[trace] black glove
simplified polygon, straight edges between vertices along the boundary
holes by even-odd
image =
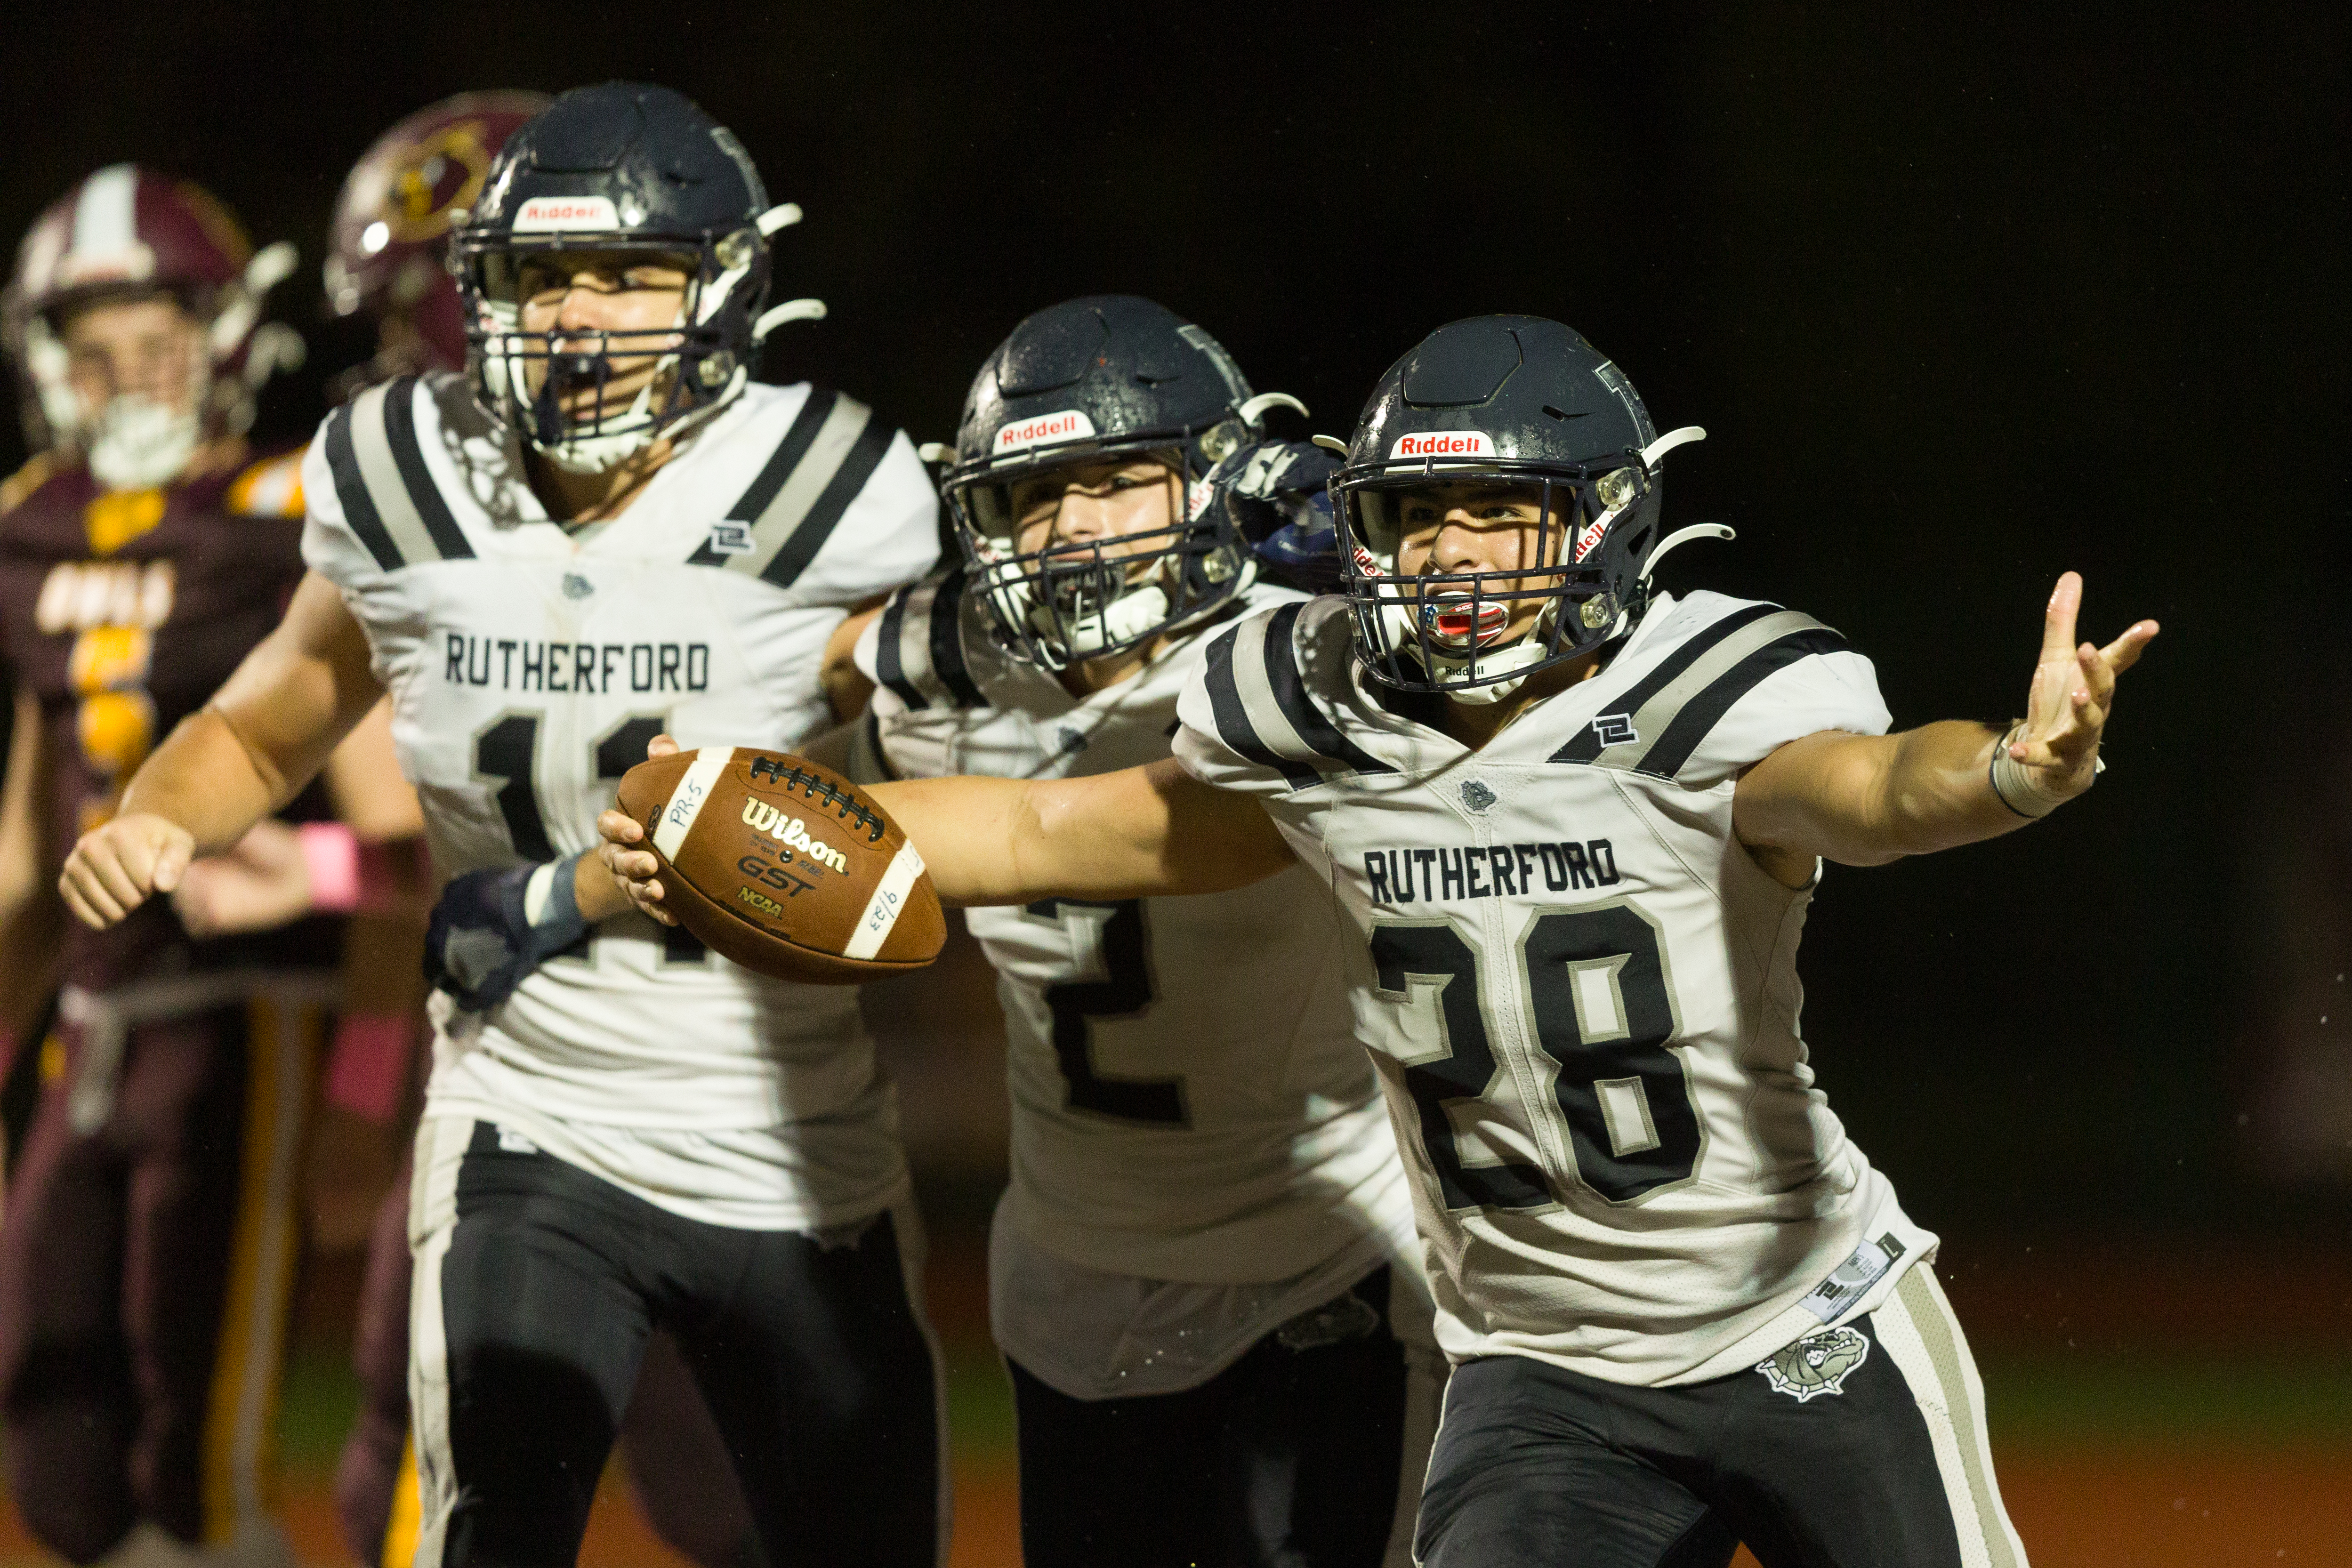
[[[547,863],[468,873],[450,880],[430,915],[424,962],[429,982],[448,993],[467,1011],[485,1011],[502,1003],[543,960],[584,937],[588,928],[577,904],[573,879],[579,854]],[[530,918],[532,883],[542,873],[548,878],[540,889],[536,922]]]
[[[1233,452],[1212,471],[1208,480],[1239,531],[1252,544],[1265,579],[1312,593],[1329,591],[1337,588],[1342,571],[1326,485],[1339,465],[1338,456],[1310,442],[1265,442]]]

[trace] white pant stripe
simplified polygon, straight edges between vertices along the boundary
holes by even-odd
[[[1957,1532],[1964,1568],[2028,1568],[2023,1546],[2009,1521],[2000,1497],[1987,1437],[1982,1386],[1958,1323],[1929,1268],[1921,1265],[1909,1270],[1892,1295],[1871,1315],[1870,1323],[1881,1347],[1898,1368],[1910,1387],[1928,1429]]]
[[[442,1294],[442,1268],[457,1223],[457,1191],[459,1169],[473,1131],[474,1119],[465,1116],[427,1116],[417,1131],[408,1232],[414,1264],[411,1306],[410,1401],[420,1508],[420,1528],[412,1568],[441,1568],[447,1524],[457,1500],[449,1428],[447,1344]]]

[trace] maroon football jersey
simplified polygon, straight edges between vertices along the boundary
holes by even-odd
[[[299,452],[158,489],[103,491],[82,465],[39,459],[7,485],[0,517],[0,638],[14,681],[38,695],[51,777],[46,809],[50,867],[59,868],[78,837],[110,818],[131,773],[177,722],[202,706],[278,621],[303,570]],[[333,924],[311,919],[260,936],[197,943],[187,937],[165,898],[154,900],[104,934],[68,921],[65,978],[90,990],[194,967],[330,966],[336,958]],[[297,819],[321,815],[317,786],[285,814]]]

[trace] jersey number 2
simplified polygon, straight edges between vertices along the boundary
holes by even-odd
[[[1553,1091],[1583,1184],[1612,1202],[1627,1202],[1692,1175],[1702,1146],[1701,1130],[1680,1060],[1666,1045],[1675,1031],[1675,1013],[1656,930],[1629,904],[1547,912],[1532,921],[1519,946],[1535,1040],[1558,1067]],[[1401,1003],[1410,998],[1416,982],[1434,988],[1448,1056],[1404,1067],[1405,1082],[1418,1107],[1423,1141],[1436,1169],[1447,1207],[1533,1208],[1552,1201],[1541,1167],[1520,1162],[1463,1163],[1448,1107],[1487,1096],[1498,1073],[1482,1005],[1478,956],[1449,925],[1395,925],[1376,927],[1370,946],[1381,991]]]
[[[1144,1010],[1153,999],[1147,956],[1148,940],[1140,900],[1105,904],[1059,899],[1024,906],[1027,915],[1065,924],[1074,920],[1095,930],[1104,979],[1061,983],[1047,988],[1045,996],[1053,1016],[1053,1045],[1067,1087],[1069,1106],[1123,1121],[1157,1125],[1188,1125],[1182,1079],[1116,1077],[1098,1074],[1094,1064],[1091,1018],[1132,1016]]]

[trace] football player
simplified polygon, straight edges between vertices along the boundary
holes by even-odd
[[[800,214],[771,202],[742,145],[684,98],[658,87],[615,83],[568,92],[506,141],[454,244],[471,341],[468,374],[394,378],[331,415],[307,459],[309,575],[277,632],[134,779],[120,818],[81,842],[63,884],[77,915],[107,925],[174,883],[188,854],[229,840],[309,776],[330,744],[388,687],[406,773],[418,785],[437,862],[467,896],[442,904],[438,962],[461,1006],[436,1006],[436,1063],[415,1158],[411,1404],[424,1507],[416,1563],[569,1563],[651,1329],[671,1330],[720,1424],[770,1563],[933,1563],[943,1522],[937,1373],[914,1280],[920,1255],[890,1087],[877,1068],[853,990],[760,978],[629,913],[590,928],[574,896],[595,813],[654,732],[673,727],[711,741],[809,733],[830,717],[817,680],[823,650],[851,606],[924,573],[937,558],[936,497],[908,442],[853,399],[813,387],[752,385],[750,362],[769,327],[818,308],[803,300],[764,309],[772,234]]]
[[[1172,1563],[1402,1565],[1442,1384],[1402,1169],[1331,957],[1340,938],[1335,913],[1303,867],[1215,899],[1055,901],[971,911],[970,925],[1001,977],[1012,1105],[1012,1179],[991,1229],[991,1317],[1017,1395],[1023,1556],[1034,1568]],[[1212,635],[1251,612],[1304,597],[1261,581],[1234,512],[1202,478],[1260,438],[1259,421],[1285,394],[1255,395],[1216,340],[1155,302],[1115,295],[1076,299],[1029,316],[990,357],[971,385],[945,487],[968,562],[889,600],[856,645],[858,668],[877,685],[861,753],[867,777],[1082,778],[1168,757],[1180,693]]]
[[[985,905],[1223,892],[1303,864],[1336,894],[1352,934],[1339,958],[1410,1166],[1443,1343],[1454,1367],[1422,1503],[1416,1552],[1432,1568],[1556,1563],[1622,1568],[1727,1563],[1743,1539],[1766,1564],[2022,1564],[1993,1479],[1978,1374],[1928,1262],[1937,1248],[1826,1108],[1798,1030],[1797,938],[1824,860],[1866,866],[1996,836],[2045,815],[2090,788],[2116,683],[2158,631],[2144,620],[2103,648],[2075,642],[2081,578],[2059,578],[2022,718],[2007,726],[1946,721],[1892,735],[1871,664],[1835,632],[1799,612],[1704,591],[1678,600],[1650,586],[1661,538],[1661,459],[1700,432],[1656,433],[1625,374],[1564,326],[1529,317],[1480,317],[1439,329],[1392,367],[1375,390],[1332,484],[1347,553],[1344,594],[1268,609],[1212,640],[1180,701],[1175,759],[1073,780],[910,780],[873,786],[951,901]],[[609,812],[605,857],[646,907],[660,900],[640,828]]]
[[[374,356],[338,380],[338,399],[400,375],[464,370],[467,348],[462,300],[446,262],[448,231],[479,198],[492,160],[513,131],[549,106],[546,95],[516,89],[457,94],[407,116],[379,137],[349,172],[338,200],[323,279],[329,308],[340,317],[365,316],[376,329]],[[336,1497],[346,1542],[362,1562],[404,1568],[413,1552],[421,1511],[408,1440],[407,1322],[412,1267],[405,1235],[410,1168],[404,1156],[372,1227],[353,1362],[363,1390],[360,1414],[337,1465]],[[630,1481],[649,1521],[669,1544],[707,1568],[725,1568],[749,1551],[750,1523],[714,1427],[666,1333],[653,1336],[619,1434]],[[392,1121],[403,1103],[410,1033],[404,1019],[368,1036],[386,1048],[373,1055],[340,1051],[330,1067],[325,1089],[331,1108],[380,1123]],[[193,865],[173,898],[184,905],[197,887],[226,883],[226,858]],[[249,904],[264,904],[260,877],[240,890]]]
[[[293,263],[285,245],[255,253],[236,221],[204,190],[128,164],[96,172],[38,219],[24,242],[5,317],[42,452],[0,491],[0,632],[16,684],[4,814],[0,812],[0,932],[15,964],[4,1000],[9,1030],[21,1030],[47,991],[46,955],[63,949],[59,1027],[38,1046],[42,1092],[0,1229],[0,1402],[13,1494],[35,1534],[73,1561],[168,1562],[202,1544],[217,1562],[282,1562],[286,1545],[263,1510],[264,1476],[299,1228],[294,1182],[322,1006],[337,997],[335,927],[313,918],[246,939],[226,939],[160,905],[110,932],[57,931],[54,877],[72,841],[117,811],[122,785],[164,729],[194,709],[277,621],[300,574],[299,454],[255,462],[243,438],[257,388],[300,343],[261,316],[265,294]],[[373,841],[397,836],[404,803],[383,785],[392,768],[389,727],[379,716],[337,754],[326,789],[281,800],[297,852],[342,873],[320,909],[349,911],[366,901]],[[326,821],[329,792],[347,821]]]

